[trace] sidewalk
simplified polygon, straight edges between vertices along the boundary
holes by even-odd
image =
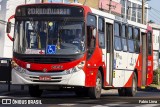
[[[143,91],[156,92],[160,92],[160,85],[152,84],[148,86],[144,89],[140,89]]]

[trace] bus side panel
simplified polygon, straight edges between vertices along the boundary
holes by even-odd
[[[96,86],[96,78],[98,70],[100,66],[102,67],[104,67],[104,62],[103,64],[102,59],[102,50],[99,48],[98,43],[98,38],[96,41],[96,45],[95,49],[93,53],[86,63],[85,74],[86,72],[86,79],[85,83],[86,85],[84,86],[88,87],[92,87]],[[103,69],[103,71],[102,72],[104,71],[104,68]],[[101,77],[104,78],[106,77]],[[101,73],[103,74],[104,74],[104,73]]]
[[[134,53],[122,52],[118,51],[114,51],[114,67],[113,86],[116,87],[131,87],[132,85],[132,81],[133,73],[135,69],[135,68],[137,65],[137,61],[139,57],[139,54]]]
[[[142,54],[140,53],[137,60],[135,70],[138,70],[136,71],[137,73],[137,86],[140,87],[141,86],[141,82],[143,81],[141,81],[142,75],[142,70],[141,72],[142,67],[141,69],[142,63]]]

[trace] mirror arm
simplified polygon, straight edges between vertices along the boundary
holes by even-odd
[[[12,15],[8,20],[8,22],[11,22],[9,21],[15,17],[15,15]]]
[[[11,41],[14,41],[14,38],[11,37],[10,34],[7,34],[7,35]]]
[[[14,41],[14,38],[11,37],[9,33],[7,33],[7,35],[11,41]],[[11,22],[9,21],[15,17],[15,15],[12,15],[8,20],[8,22]]]

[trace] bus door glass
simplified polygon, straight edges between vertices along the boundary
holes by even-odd
[[[107,78],[106,76],[107,81],[111,87],[113,79],[112,76],[113,78],[113,25],[108,23],[106,23],[106,49],[107,47],[106,52],[106,67],[107,73],[106,74]]]

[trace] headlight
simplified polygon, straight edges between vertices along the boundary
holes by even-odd
[[[76,72],[80,70],[84,67],[85,63],[85,61],[80,62],[77,66],[76,66],[73,68],[71,68],[67,70],[65,70],[65,74],[70,74]]]
[[[74,68],[68,69],[70,70],[65,70],[66,75],[67,74],[70,74],[78,71],[78,68],[77,70],[75,66]]]
[[[20,73],[22,73],[26,72],[26,70],[18,65],[18,64],[14,61],[11,62],[12,66],[12,69],[14,69]]]
[[[18,66],[18,64],[14,61],[12,61],[11,64],[12,68],[14,68]]]

